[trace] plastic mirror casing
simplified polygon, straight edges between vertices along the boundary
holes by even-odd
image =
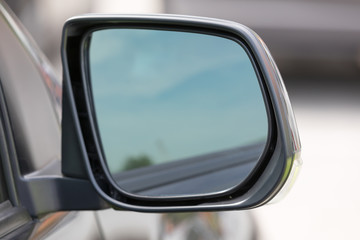
[[[240,24],[228,21],[198,17],[167,15],[86,15],[69,19],[64,26],[62,42],[63,79],[63,109],[62,132],[62,173],[67,177],[89,180],[98,193],[107,203],[116,208],[147,212],[204,211],[247,209],[260,206],[268,202],[285,187],[291,186],[301,163],[300,156],[300,143],[295,120],[287,93],[279,72],[266,46],[257,34],[250,29]],[[261,157],[260,162],[245,181],[234,188],[218,193],[213,194],[175,197],[151,197],[137,196],[121,190],[114,182],[107,168],[101,149],[100,140],[96,130],[89,83],[87,74],[86,51],[88,47],[88,36],[95,30],[110,28],[132,28],[169,30],[193,32],[223,36],[242,43],[255,66],[267,108],[269,123],[269,137],[265,151]]]

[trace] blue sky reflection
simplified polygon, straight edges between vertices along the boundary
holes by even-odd
[[[233,148],[267,140],[268,122],[264,102],[255,71],[243,47],[232,40],[216,36],[192,33],[170,31],[133,29],[109,29],[93,32],[90,50],[90,69],[95,106],[104,149],[110,170],[115,172],[122,168],[126,160],[132,156],[147,155],[155,164]]]

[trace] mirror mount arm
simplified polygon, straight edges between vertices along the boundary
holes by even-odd
[[[37,176],[35,177],[23,178],[19,180],[18,190],[21,201],[29,211],[30,215],[34,217],[43,215],[47,213],[58,211],[85,210],[97,210],[109,208],[108,204],[101,198],[93,187],[90,181],[86,180],[73,178],[56,176],[52,177],[46,176]]]

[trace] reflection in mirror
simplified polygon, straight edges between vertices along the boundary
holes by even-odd
[[[258,162],[265,147],[268,135],[268,119],[263,96],[255,70],[247,53],[240,43],[230,39],[212,35],[174,31],[137,29],[104,29],[92,33],[89,51],[89,68],[95,112],[103,150],[110,173],[120,188],[130,193],[142,196],[178,196],[217,193],[236,186],[247,178]]]

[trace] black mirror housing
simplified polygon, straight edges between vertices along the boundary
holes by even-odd
[[[243,25],[227,21],[197,17],[164,15],[87,15],[69,19],[64,26],[62,44],[63,78],[63,109],[62,132],[62,174],[67,177],[82,179],[90,181],[100,197],[113,207],[123,209],[147,212],[191,211],[207,211],[241,209],[247,209],[260,206],[268,202],[283,189],[289,187],[296,176],[301,163],[300,153],[301,149],[300,142],[295,120],[287,93],[280,74],[265,44],[257,34]],[[268,139],[259,161],[246,179],[234,187],[213,193],[176,196],[149,196],[133,194],[118,186],[111,175],[105,159],[97,127],[96,118],[89,79],[89,66],[87,60],[87,50],[89,46],[89,34],[97,30],[106,29],[120,29],[118,28],[135,29],[154,29],[159,30],[193,32],[221,36],[241,43],[249,56],[256,71],[259,82],[264,99],[268,118]]]

